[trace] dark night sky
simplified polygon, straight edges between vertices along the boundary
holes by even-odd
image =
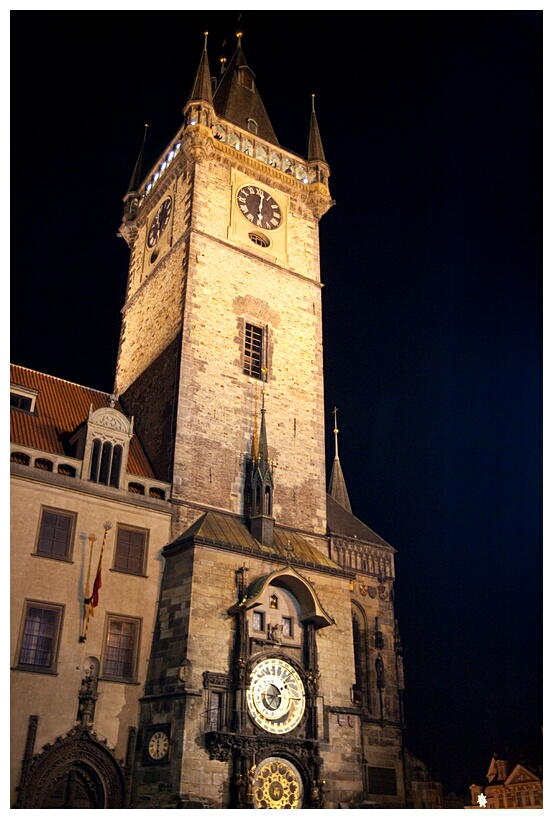
[[[540,11],[243,12],[198,10],[187,12],[24,11],[12,14],[12,362],[102,390],[112,390],[129,251],[117,234],[126,191],[147,121],[151,165],[179,128],[207,31],[212,74],[218,72],[220,54],[233,55],[237,27],[244,29],[243,47],[281,145],[305,155],[312,93],[331,175],[331,192],[337,203],[321,221],[328,457],[332,459],[332,406],[339,406],[340,454],[354,513],[396,548],[396,606],[405,650],[407,747],[463,797],[472,782],[483,783],[491,754],[507,745],[523,755],[541,743],[542,708],[542,15]]]

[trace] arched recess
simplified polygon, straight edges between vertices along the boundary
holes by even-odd
[[[303,624],[312,624],[316,629],[335,624],[334,620],[324,609],[312,584],[291,566],[287,567],[259,578],[250,584],[242,601],[230,608],[228,614],[234,614],[241,610],[248,610],[258,605],[268,585],[284,588],[291,592],[298,602],[300,609],[300,619]]]
[[[361,607],[354,601],[352,601],[352,626],[355,672],[355,682],[352,689],[354,702],[370,708],[369,681],[369,635],[367,621],[365,613]]]
[[[16,807],[33,809],[78,808],[114,809],[126,807],[126,794],[124,774],[119,763],[111,750],[97,740],[92,732],[79,726],[64,737],[59,738],[41,753],[33,757],[25,771],[20,788],[20,795]]]

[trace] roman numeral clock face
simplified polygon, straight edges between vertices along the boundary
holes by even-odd
[[[285,734],[297,727],[302,719],[305,709],[305,693],[302,681],[297,671],[288,663],[280,659],[264,659],[256,665],[252,671],[251,681],[246,693],[248,708],[251,717],[257,725],[270,733],[277,734]]]
[[[262,188],[252,185],[244,185],[238,190],[237,197],[237,203],[239,210],[244,217],[255,227],[270,231],[279,227],[282,222],[282,215],[280,207],[272,195]]]

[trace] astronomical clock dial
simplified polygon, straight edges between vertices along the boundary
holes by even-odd
[[[169,749],[169,738],[166,732],[162,731],[157,731],[151,735],[148,744],[148,754],[150,758],[155,761],[159,761],[165,758]]]
[[[272,195],[267,192],[262,188],[250,184],[240,187],[237,193],[237,205],[240,212],[253,226],[267,230],[273,230],[279,227],[282,222],[282,213],[280,207]]]
[[[255,723],[266,731],[273,734],[285,734],[297,727],[303,716],[305,709],[305,691],[301,678],[295,669],[285,661],[278,659],[264,659],[257,664],[252,671],[251,682],[246,692],[249,713]]]
[[[287,760],[277,757],[269,757],[262,761],[256,769],[253,780],[252,789],[255,808],[260,809],[301,809],[303,798],[303,788],[300,774],[293,764]]]
[[[153,248],[157,244],[169,222],[172,208],[172,200],[167,197],[160,206],[151,224],[148,234],[147,244],[149,248]]]

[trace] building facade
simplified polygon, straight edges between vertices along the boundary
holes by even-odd
[[[539,771],[526,763],[517,762],[504,755],[493,754],[486,776],[487,784],[483,790],[481,785],[474,784],[470,786],[471,801],[467,808],[479,809],[483,807],[490,809],[543,809],[543,784],[542,777]]]
[[[313,104],[307,158],[292,154],[279,144],[243,52],[239,32],[236,51],[220,78],[212,80],[205,44],[180,129],[149,173],[143,175],[140,156],[125,199],[121,234],[129,246],[130,262],[113,397],[15,367],[12,376],[12,477],[17,491],[12,494],[12,654],[14,737],[12,745],[14,804],[21,807],[241,808],[406,807],[403,743],[403,656],[393,602],[394,549],[352,514],[337,448],[326,492],[321,292],[318,224],[332,204],[327,164]],[[102,588],[93,585],[101,549]],[[64,706],[48,709],[53,698]]]

